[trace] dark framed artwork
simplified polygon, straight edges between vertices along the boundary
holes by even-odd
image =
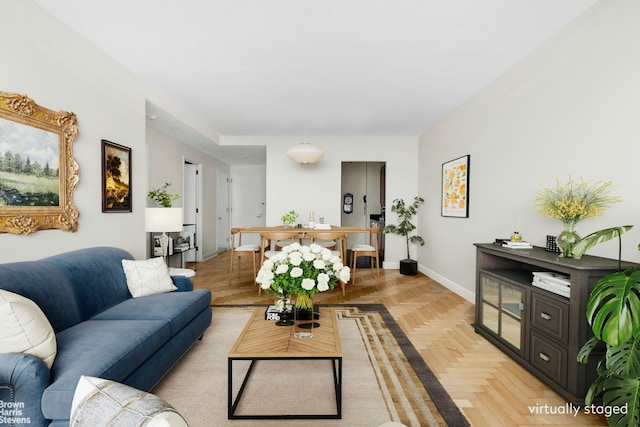
[[[469,215],[469,179],[470,155],[466,155],[459,158],[446,162],[442,164],[442,187],[441,216],[446,217],[454,217],[467,218]]]
[[[73,202],[73,192],[79,181],[79,167],[73,155],[72,146],[78,134],[76,114],[65,111],[55,111],[41,106],[25,95],[4,92],[0,92],[0,233],[29,234],[39,230],[56,229],[73,232],[77,231],[79,212]]]
[[[106,213],[115,212],[132,212],[131,187],[131,149],[127,147],[102,139],[102,211]]]

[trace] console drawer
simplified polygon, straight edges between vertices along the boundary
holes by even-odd
[[[566,345],[568,344],[569,306],[567,303],[557,300],[542,293],[534,290],[531,294],[531,324],[533,327]]]
[[[529,362],[535,367],[564,388],[567,382],[567,349],[556,344],[552,344],[547,340],[536,333],[532,331],[531,336],[530,358]]]

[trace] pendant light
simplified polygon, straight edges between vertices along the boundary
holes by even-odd
[[[303,143],[298,144],[286,151],[287,156],[291,160],[297,163],[306,165],[315,163],[324,157],[324,152],[318,147],[312,144],[307,141],[306,124],[305,126],[305,138]]]

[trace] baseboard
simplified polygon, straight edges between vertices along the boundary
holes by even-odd
[[[475,304],[475,293],[470,291],[456,283],[437,273],[419,264],[418,268],[420,272],[428,276],[453,292],[457,294],[466,300],[470,302]]]

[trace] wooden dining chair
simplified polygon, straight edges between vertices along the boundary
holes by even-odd
[[[278,230],[276,231],[266,231],[260,232],[261,241],[260,246],[261,255],[260,256],[260,265],[262,266],[265,260],[280,252],[279,248],[286,246],[288,242],[293,243],[299,241],[300,235],[300,230]],[[262,288],[258,286],[260,296],[261,294]],[[274,243],[274,248],[271,250],[272,242]]]
[[[346,266],[346,242],[347,236],[345,232],[322,230],[315,230],[306,232],[306,237],[310,238],[312,244],[313,243],[318,241],[323,242],[333,242],[337,250],[331,250],[332,254],[339,256],[342,263]],[[345,283],[340,282],[343,296],[346,294]],[[330,249],[331,246],[321,245]]]
[[[238,261],[238,270],[240,267],[241,257],[251,257],[253,265],[253,277],[255,278],[257,273],[256,270],[256,256],[260,250],[260,246],[253,244],[242,244],[242,228],[231,228],[231,252],[229,272],[229,285],[232,282],[234,262],[237,257]]]
[[[375,262],[377,273],[377,279],[379,283],[379,251],[378,244],[380,232],[379,228],[372,227],[367,229],[369,236],[369,244],[357,244],[352,247],[352,267],[351,271],[352,275],[352,283],[355,283],[357,258],[365,256],[371,258],[371,269],[373,269],[373,263]]]

